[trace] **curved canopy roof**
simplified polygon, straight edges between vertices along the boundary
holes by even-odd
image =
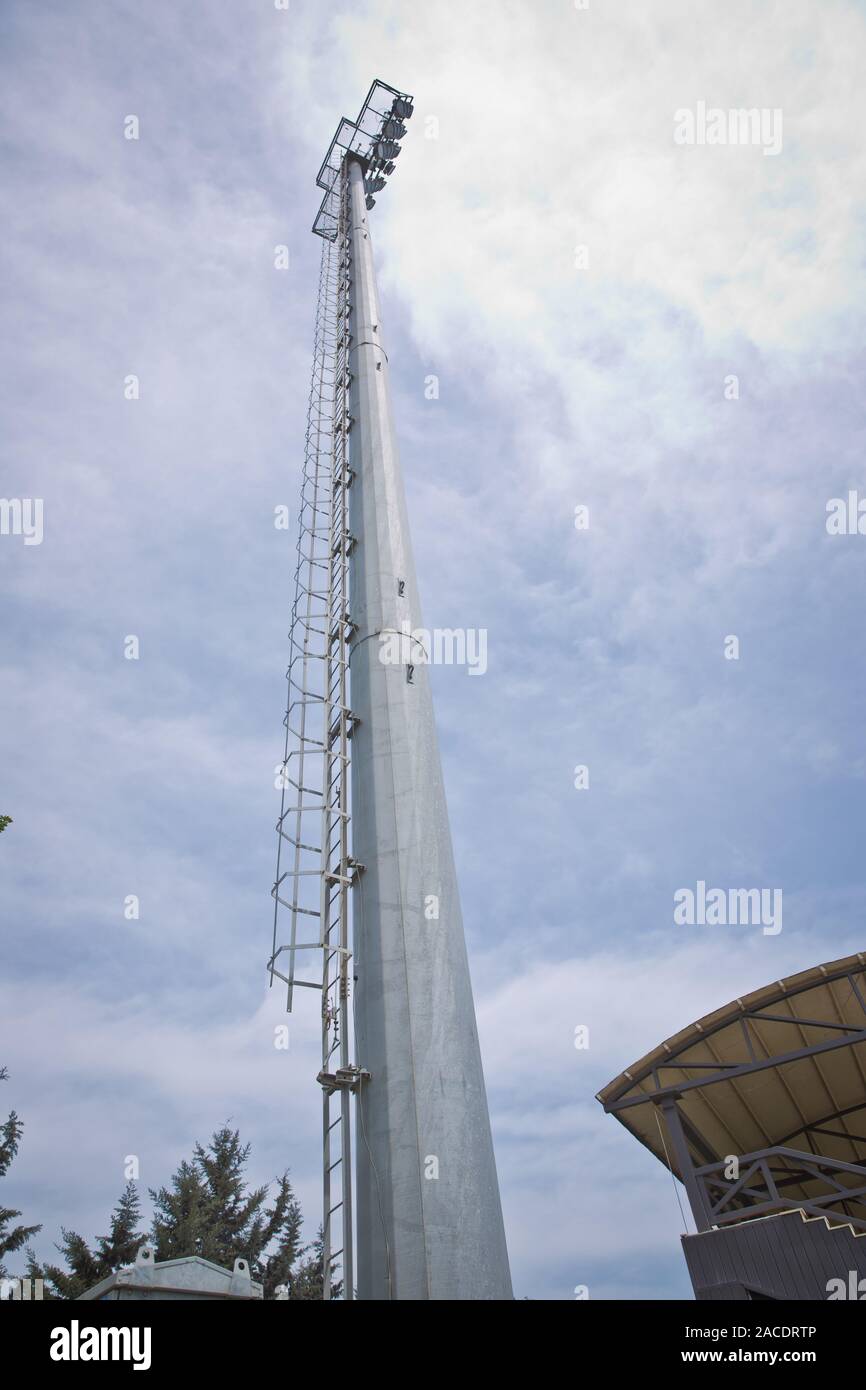
[[[866,1223],[866,954],[859,954],[817,966],[739,998],[683,1029],[623,1072],[598,1093],[597,1099],[672,1171],[682,1177],[664,1121],[662,1101],[675,1099],[689,1153],[696,1170],[723,1161],[730,1155],[752,1155],[768,1149],[794,1150],[794,1156],[773,1155],[771,1175],[785,1201],[777,1204],[742,1187],[723,1220],[752,1216],[759,1199],[766,1211],[795,1200],[817,1200],[828,1213]],[[832,1186],[846,1193],[843,1200],[826,1196],[826,1182],[806,1156],[832,1161]]]

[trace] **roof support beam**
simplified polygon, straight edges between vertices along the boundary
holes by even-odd
[[[655,1091],[604,1103],[605,1111],[615,1113],[652,1101],[658,1101],[665,1096],[677,1096],[686,1091],[730,1080],[780,1066],[842,1047],[866,1041],[866,1028],[844,1036],[782,1054],[722,1069],[717,1074],[679,1082],[669,1087],[660,1087]],[[689,1068],[689,1063],[681,1059],[664,1065],[664,1070],[670,1067]]]
[[[686,1190],[696,1227],[700,1231],[709,1229],[712,1223],[702,1187],[697,1180],[676,1103],[676,1097],[667,1096],[661,1102],[661,1107],[679,1171]]]

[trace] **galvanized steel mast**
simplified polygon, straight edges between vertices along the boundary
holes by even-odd
[[[312,498],[328,497],[327,510],[314,500],[307,509],[324,517],[327,554],[309,538],[302,509],[298,597],[292,617],[299,678],[296,718],[290,681],[284,802],[278,829],[293,848],[289,869],[277,870],[272,973],[288,984],[290,1008],[295,977],[296,952],[317,945],[324,952],[322,1069],[318,1077],[324,1094],[325,1264],[337,1255],[345,1298],[353,1295],[349,1096],[356,1095],[357,1289],[362,1299],[508,1299],[513,1296],[425,653],[404,638],[422,625],[398,451],[367,214],[393,168],[413,105],[410,96],[374,81],[357,121],[342,120],[318,176],[325,196],[313,229],[324,238],[323,263],[335,257],[332,370],[324,388],[314,379],[314,397],[333,387],[329,441],[319,437],[305,488]],[[298,914],[319,918],[318,942],[298,941]],[[309,808],[320,815],[321,834],[307,841],[303,824]],[[305,879],[319,874],[319,904],[313,909]],[[401,659],[388,660],[389,638],[401,639]],[[343,1213],[339,1250],[332,1233],[336,1211]],[[340,1200],[334,1203],[330,1174],[341,1174]],[[322,771],[315,783],[305,770],[312,758]],[[281,907],[289,914],[287,940],[281,934]]]

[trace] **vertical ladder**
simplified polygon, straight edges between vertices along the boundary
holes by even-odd
[[[352,717],[348,701],[348,645],[352,627],[348,607],[348,559],[353,541],[348,530],[347,490],[351,482],[348,451],[349,417],[349,299],[351,260],[347,231],[348,196],[345,169],[341,176],[337,236],[336,330],[330,488],[328,636],[326,658],[326,722],[322,841],[324,847],[321,889],[321,919],[323,924],[322,1039],[322,1067],[319,1078],[323,1088],[324,1258],[325,1299],[330,1297],[332,1260],[342,1262],[344,1299],[355,1297],[350,1278],[353,1265],[351,1206],[352,1193],[350,1095],[356,1084],[350,1061],[349,893],[356,869],[351,859],[348,799],[349,757]],[[342,1247],[334,1250],[333,1222],[338,1211],[342,1212]],[[331,1174],[339,1170],[339,1197],[337,1201]]]
[[[323,239],[312,377],[309,400],[290,641],[284,759],[278,771],[281,794],[274,899],[274,931],[269,973],[287,986],[287,1010],[292,1011],[296,986],[321,991],[321,1069],[318,1076],[323,1098],[323,1297],[331,1300],[340,1281],[343,1299],[354,1299],[350,1097],[363,1073],[351,1064],[350,947],[350,890],[358,867],[351,861],[348,780],[352,717],[348,701],[348,646],[352,628],[348,606],[348,560],[352,543],[348,530],[347,490],[352,480],[348,457],[349,313],[351,262],[348,233],[348,189],[345,167],[332,195],[336,227],[335,239]],[[298,971],[296,963],[300,951],[321,951],[322,972]]]

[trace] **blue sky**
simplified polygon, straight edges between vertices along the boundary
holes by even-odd
[[[682,1296],[688,1293],[672,1179],[592,1098],[602,1084],[692,1019],[765,982],[864,947],[863,537],[826,534],[827,500],[866,486],[863,458],[863,4],[763,3],[497,0],[274,5],[267,0],[203,7],[93,0],[85,7],[7,2],[1,17],[6,316],[0,493],[45,499],[43,544],[1,535],[0,810],[15,819],[1,841],[0,1060],[11,1069],[2,1097],[27,1123],[3,1200],[45,1224],[36,1248],[47,1254],[62,1222],[91,1237],[104,1229],[129,1153],[140,1156],[142,1188],[161,1184],[194,1143],[229,1118],[253,1144],[256,1181],[290,1167],[312,1228],[319,1204],[315,1010],[292,1015],[290,1053],[272,1047],[283,1001],[266,990],[283,688],[295,536],[273,527],[274,507],[297,508],[319,242],[308,232],[319,200],[314,176],[340,114],[354,114],[374,75],[417,96],[397,174],[371,219],[426,625],[488,629],[485,678],[448,666],[432,673],[516,1293],[537,1298]],[[695,882],[784,890],[784,930],[675,926],[672,895]],[[782,109],[783,149],[675,145],[674,112],[698,104]],[[590,790],[574,790],[574,765],[590,767]],[[126,895],[140,897],[140,920],[123,919]],[[275,245],[290,247],[290,270],[274,269]],[[139,636],[140,660],[123,659],[126,635]],[[140,399],[123,398],[127,374],[140,377]],[[576,505],[590,507],[589,530],[573,528]],[[573,1048],[577,1025],[590,1026],[590,1049]],[[139,116],[140,139],[123,139],[127,115]],[[724,659],[729,634],[740,638],[740,660]]]

